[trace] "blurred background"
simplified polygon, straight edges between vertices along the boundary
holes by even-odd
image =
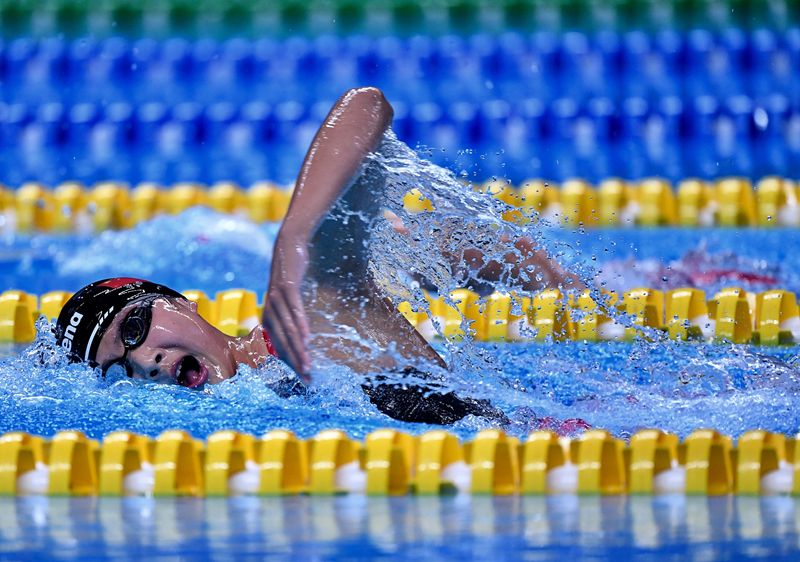
[[[634,180],[657,175],[673,182],[690,176],[708,179],[734,175],[755,179],[771,174],[800,177],[800,1],[787,0],[274,0],[2,0],[0,8],[0,182],[13,187],[32,180],[50,185],[69,180],[88,184],[108,180],[157,183],[231,181],[246,186],[260,180],[292,183],[309,142],[333,102],[348,88],[370,84],[382,88],[395,108],[397,136],[434,160],[477,182],[501,177],[517,184],[530,177],[563,181],[577,176],[594,183],[611,176]]]

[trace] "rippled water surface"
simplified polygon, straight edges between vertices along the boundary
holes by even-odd
[[[581,418],[594,426],[607,428],[624,437],[643,427],[661,427],[686,436],[693,428],[710,426],[733,435],[758,427],[792,434],[800,424],[800,373],[794,363],[795,350],[788,348],[768,350],[743,346],[626,344],[481,344],[477,349],[492,358],[489,364],[497,370],[478,373],[458,372],[453,386],[462,394],[489,398],[503,409],[513,421],[506,429],[520,436],[541,425],[540,418]],[[264,382],[279,377],[283,369],[277,363],[259,371],[242,367],[237,377],[203,391],[123,380],[104,380],[82,365],[38,366],[26,353],[4,360],[0,369],[0,431],[18,429],[48,435],[62,429],[79,429],[96,438],[120,427],[152,436],[168,428],[183,427],[200,438],[225,427],[257,434],[270,429],[289,427],[305,438],[324,428],[344,428],[355,437],[362,437],[373,429],[389,426],[419,433],[431,427],[394,421],[376,410],[361,391],[354,373],[336,366],[317,374],[309,395],[280,399]],[[467,417],[451,428],[466,438],[490,423],[481,418]]]
[[[800,426],[800,379],[794,347],[779,348],[641,341],[615,344],[553,343],[476,344],[465,342],[437,345],[453,366],[448,386],[463,395],[487,398],[503,409],[512,421],[506,430],[519,435],[553,421],[576,417],[625,437],[641,427],[658,426],[684,435],[696,427],[711,426],[734,435],[756,427],[791,433]],[[777,287],[800,291],[800,231],[794,230],[659,229],[570,231],[551,227],[512,227],[499,220],[504,207],[394,143],[375,162],[385,174],[387,205],[401,215],[412,234],[403,235],[377,222],[372,243],[374,266],[394,284],[391,289],[423,306],[422,292],[413,277],[399,275],[404,269],[423,274],[445,292],[464,283],[464,276],[450,274],[440,253],[470,246],[495,256],[509,247],[500,237],[531,236],[589,283],[620,290],[643,285],[663,288],[692,285],[711,291],[730,284],[757,291]],[[62,429],[79,429],[96,438],[121,427],[153,436],[166,428],[185,428],[200,438],[225,427],[255,433],[285,426],[306,437],[324,428],[343,427],[356,438],[386,425],[420,433],[427,427],[397,422],[376,411],[361,391],[357,375],[341,366],[327,365],[317,370],[310,394],[282,400],[264,383],[283,377],[286,368],[276,362],[259,371],[243,368],[235,378],[200,391],[121,380],[103,380],[83,365],[68,365],[51,351],[50,335],[43,333],[32,348],[5,348],[0,367],[0,432],[19,429],[46,435]],[[235,286],[264,293],[276,225],[253,225],[243,219],[195,208],[178,216],[162,216],[128,231],[108,232],[95,236],[63,235],[5,236],[0,239],[0,276],[4,285],[40,294],[53,289],[73,290],[98,278],[119,275],[143,276],[179,289],[202,289],[211,294]],[[406,190],[417,185],[436,207],[436,213],[407,216],[397,202]],[[470,416],[452,428],[465,437],[489,423]]]
[[[410,497],[380,498],[359,496],[209,499],[93,498],[0,498],[0,559],[21,560],[378,560],[546,560],[565,559],[660,561],[749,560],[797,560],[799,499],[783,497],[586,497],[564,496],[536,497]]]

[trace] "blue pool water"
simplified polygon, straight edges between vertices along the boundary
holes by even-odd
[[[468,497],[367,498],[363,496],[209,499],[85,498],[0,498],[0,559],[5,560],[288,560],[497,560],[610,559],[642,561],[766,560],[796,560],[800,528],[800,500],[783,497],[586,497],[562,496],[540,497]]]
[[[465,354],[473,361],[462,361],[450,384],[463,394],[489,398],[503,408],[513,421],[507,430],[521,436],[537,426],[539,417],[579,418],[624,437],[642,427],[657,426],[685,435],[696,427],[711,426],[733,435],[758,427],[792,433],[800,426],[800,375],[795,348],[637,341],[629,343],[529,343],[438,346],[454,360]],[[417,433],[429,427],[397,422],[378,412],[367,400],[351,373],[335,365],[318,373],[309,396],[281,399],[263,383],[286,374],[278,362],[258,372],[243,367],[238,377],[200,392],[124,380],[102,380],[82,365],[65,366],[57,356],[43,366],[34,359],[40,349],[49,350],[46,333],[32,348],[6,346],[0,368],[0,431],[23,430],[48,435],[62,429],[79,429],[96,438],[121,427],[153,436],[168,428],[181,427],[202,438],[223,427],[256,433],[287,426],[306,438],[324,428],[344,428],[356,438],[380,427],[396,427]],[[40,235],[3,238],[2,283],[40,294],[58,288],[73,289],[104,275],[135,275],[153,278],[181,289],[201,288],[210,293],[236,285],[263,293],[276,226],[260,225],[196,208],[179,216],[158,218],[129,231],[108,232],[95,237]],[[702,264],[716,264],[719,270],[755,273],[775,277],[774,286],[798,291],[800,232],[788,230],[734,230],[642,229],[590,231],[583,234],[554,229],[549,235],[578,249],[573,257],[606,272],[610,285],[624,289],[639,285],[642,275],[629,265],[673,264],[672,269],[659,272],[658,281],[669,287],[671,272],[685,261],[686,248],[700,249]],[[452,427],[465,438],[489,424],[484,419],[468,418]],[[769,288],[763,284],[721,278],[717,286],[735,284],[754,290]]]
[[[5,287],[19,288],[38,294],[53,290],[74,290],[103,276],[138,275],[183,290],[201,288],[209,294],[234,287],[252,290],[263,296],[268,276],[273,242],[279,226],[276,222],[257,225],[238,217],[220,214],[204,208],[194,208],[178,216],[160,216],[127,231],[107,231],[97,235],[61,234],[0,234],[0,283]],[[611,290],[625,290],[637,286],[661,287],[698,286],[709,294],[723,286],[738,286],[755,291],[778,287],[800,293],[799,230],[786,228],[753,229],[705,228],[595,229],[582,233],[559,228],[550,230],[548,237],[577,248],[575,261],[592,263]],[[752,281],[745,275],[720,275],[716,281],[709,282],[701,276],[693,279],[685,273],[701,272],[706,269],[754,274],[768,278],[768,282]]]
[[[380,220],[369,222],[370,267],[381,288],[396,301],[408,300],[415,306],[428,306],[417,283],[407,272],[419,272],[444,294],[472,280],[472,274],[452,270],[443,253],[456,255],[465,248],[478,248],[501,261],[510,246],[498,233],[508,237],[529,236],[589,285],[621,291],[640,286],[663,288],[697,285],[710,296],[722,286],[740,286],[754,292],[776,287],[800,292],[800,231],[783,229],[612,229],[571,230],[551,225],[513,225],[502,221],[503,203],[463,185],[453,174],[419,157],[389,133],[363,174],[366,179],[380,172],[381,183],[370,183],[370,195],[403,218],[409,234],[400,234]],[[624,437],[643,427],[659,427],[685,435],[695,428],[710,426],[733,435],[755,428],[794,433],[800,425],[800,376],[795,349],[673,342],[661,336],[627,343],[478,344],[468,341],[436,344],[451,366],[446,386],[461,395],[486,398],[504,410],[511,421],[506,430],[521,437],[548,420],[578,418]],[[355,438],[383,426],[397,427],[416,433],[429,428],[395,421],[376,411],[360,388],[359,377],[344,367],[329,363],[318,365],[308,395],[281,399],[268,386],[291,372],[277,360],[259,371],[242,367],[237,377],[200,391],[123,380],[101,379],[84,365],[69,365],[55,349],[49,330],[43,328],[36,343],[22,351],[8,347],[0,366],[0,431],[22,430],[49,435],[61,429],[79,429],[96,438],[120,427],[153,436],[168,428],[184,428],[200,438],[225,427],[257,434],[286,426],[305,438],[325,428],[345,428]],[[148,278],[179,290],[202,289],[210,295],[235,286],[264,294],[277,225],[256,225],[244,219],[197,208],[176,216],[161,216],[129,230],[94,235],[6,234],[0,240],[0,282],[38,294],[54,289],[73,290],[100,278],[122,275]],[[418,185],[437,211],[411,215],[399,204],[408,189]],[[452,428],[466,438],[491,422],[470,415]],[[494,289],[515,288],[505,278]]]
[[[660,427],[685,436],[697,427],[712,427],[735,436],[754,427],[794,434],[800,424],[800,373],[794,349],[690,344],[654,344],[641,342],[605,344],[480,344],[477,349],[491,371],[455,373],[450,386],[461,394],[488,398],[503,408],[512,420],[506,431],[521,436],[540,426],[539,418],[582,418],[595,427],[605,427],[623,438],[645,427]],[[0,431],[23,430],[48,435],[64,429],[78,429],[97,439],[119,427],[152,436],[170,428],[181,427],[202,438],[220,429],[235,429],[256,435],[275,428],[290,428],[304,438],[327,428],[343,428],[359,439],[377,428],[393,427],[419,434],[432,426],[399,422],[379,413],[367,400],[353,374],[338,366],[316,373],[311,393],[283,400],[264,384],[285,374],[278,362],[259,371],[242,367],[235,378],[200,392],[177,387],[118,380],[102,380],[83,365],[37,365],[30,350],[0,363],[0,409],[3,413]],[[483,418],[467,417],[450,428],[465,439],[492,424]]]

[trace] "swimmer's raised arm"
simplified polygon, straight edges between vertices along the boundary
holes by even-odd
[[[290,204],[279,234],[279,239],[283,236],[308,239],[340,194],[351,184],[360,168],[365,156],[377,148],[393,117],[393,109],[380,90],[372,87],[348,90],[334,105],[317,132],[306,155],[298,176]]]
[[[307,376],[311,366],[306,343],[310,335],[307,318],[303,306],[300,289],[308,264],[308,244],[319,224],[336,200],[349,186],[357,175],[366,155],[377,148],[393,117],[393,110],[381,91],[375,88],[360,88],[347,91],[334,105],[316,134],[302,164],[287,213],[275,242],[270,280],[264,310],[263,322],[268,328],[280,357],[288,362],[301,376]]]

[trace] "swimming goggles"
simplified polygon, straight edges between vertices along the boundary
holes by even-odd
[[[128,355],[130,351],[134,350],[143,344],[147,337],[151,325],[152,317],[152,305],[155,298],[151,298],[142,301],[134,308],[128,312],[121,322],[119,328],[120,339],[124,347],[124,353],[120,358],[110,363],[102,369],[104,377],[112,369],[117,366],[123,368],[127,377],[132,378],[133,374],[133,368],[128,360]]]

